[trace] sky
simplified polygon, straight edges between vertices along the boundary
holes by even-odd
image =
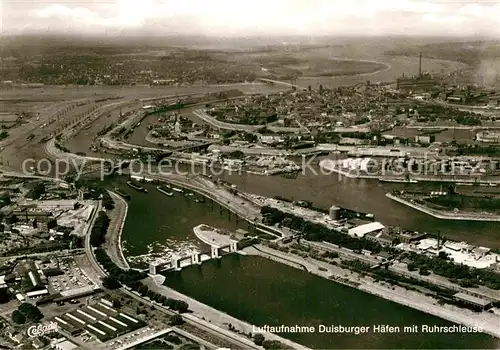
[[[500,37],[500,0],[467,1],[453,0],[441,1],[419,0],[100,0],[79,1],[75,0],[0,0],[0,27],[3,34],[37,33],[107,35],[134,34],[159,35],[174,35],[179,34],[217,36],[286,35],[337,35],[341,36],[362,35],[486,36],[491,37]]]

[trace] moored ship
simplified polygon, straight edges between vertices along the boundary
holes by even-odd
[[[127,185],[132,188],[139,191],[146,193],[148,192],[148,190],[140,185],[136,183],[135,183],[131,180],[132,181],[127,181]]]
[[[157,190],[162,193],[170,197],[171,197],[175,194],[169,190],[171,189],[164,185],[160,185],[156,187]]]

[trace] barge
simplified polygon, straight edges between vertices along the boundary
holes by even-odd
[[[380,177],[379,182],[388,183],[410,183],[414,184],[418,183],[418,181],[413,179],[407,180],[401,179],[397,179],[381,178]]]
[[[149,191],[145,188],[131,181],[127,181],[127,185],[132,188],[139,191],[146,193]]]
[[[173,192],[169,191],[169,188],[163,185],[160,185],[155,188],[159,191],[159,192],[164,194],[170,197],[171,197],[175,194]]]

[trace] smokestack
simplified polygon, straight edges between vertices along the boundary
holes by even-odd
[[[420,52],[419,57],[419,77],[423,76],[422,75],[422,52]]]

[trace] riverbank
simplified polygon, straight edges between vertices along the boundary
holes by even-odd
[[[401,198],[391,193],[386,193],[386,197],[419,211],[439,219],[447,220],[470,221],[481,221],[500,222],[500,215],[491,214],[487,213],[465,213],[461,212],[459,213],[449,212],[433,209],[417,203]]]
[[[441,305],[438,300],[420,293],[382,282],[376,282],[370,277],[361,275],[353,271],[307,257],[303,258],[299,256],[290,254],[286,254],[277,250],[259,245],[256,250],[254,246],[243,249],[249,255],[258,255],[284,264],[292,267],[308,271],[308,272],[317,276],[338,282],[385,299],[441,318],[456,323],[471,327],[480,327],[484,333],[491,335],[500,339],[500,328],[497,326],[500,321],[500,317],[492,313],[486,312],[477,313],[469,310],[450,305]]]

